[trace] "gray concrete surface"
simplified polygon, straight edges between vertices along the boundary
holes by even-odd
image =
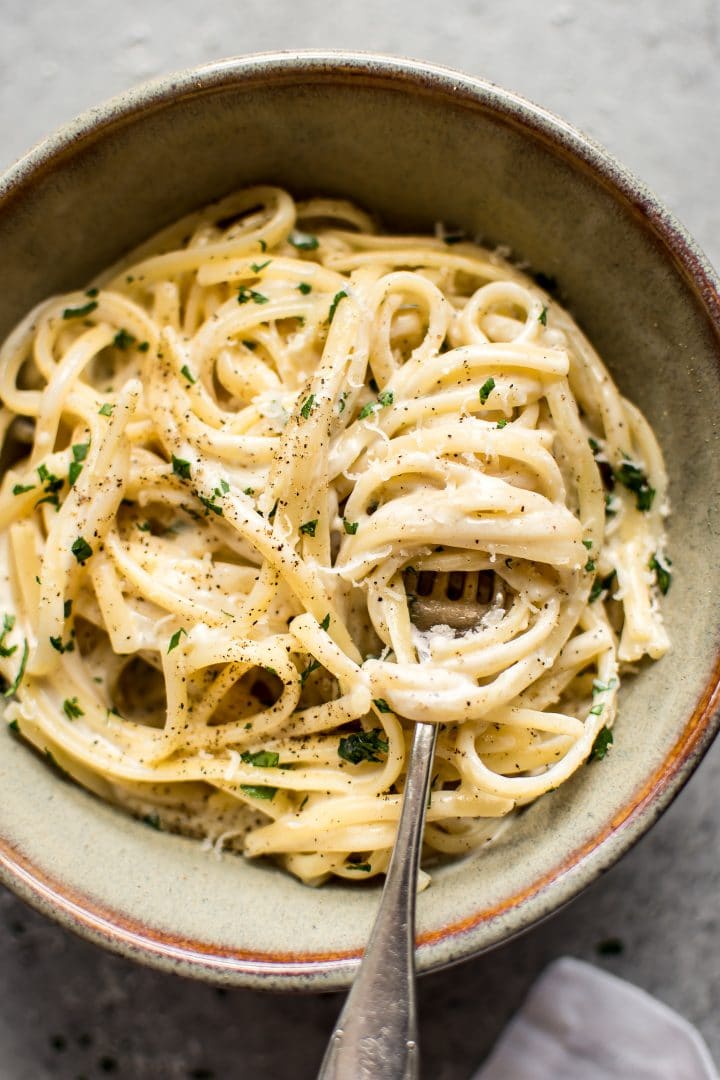
[[[720,164],[720,6],[716,0],[583,0],[446,0],[444,4],[374,0],[256,0],[202,7],[187,0],[127,0],[123,5],[90,0],[64,5],[0,0],[0,168],[78,111],[148,76],[229,54],[280,48],[343,47],[383,51],[436,61],[490,78],[554,110],[598,139],[655,189],[688,227],[713,261],[720,264],[720,204],[716,195]],[[290,998],[216,989],[152,972],[101,952],[42,919],[7,893],[0,895],[0,1080],[78,1080],[109,1076],[139,1080],[312,1079],[340,1003],[337,998]],[[565,953],[591,960],[647,989],[697,1024],[720,1062],[720,915],[720,821],[715,794],[720,787],[720,748],[715,748],[670,811],[633,852],[574,904],[543,926],[489,956],[422,980],[420,990],[424,1076],[436,1080],[467,1080],[538,973],[552,958]],[[621,954],[601,954],[597,946],[611,937],[624,943]]]

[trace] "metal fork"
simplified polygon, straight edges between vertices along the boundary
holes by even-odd
[[[438,729],[435,724],[417,723],[414,732],[397,835],[373,929],[357,976],[334,1029],[317,1080],[417,1080],[419,1073],[415,981],[415,926],[416,888],[430,776]],[[485,573],[466,573],[461,582],[455,574],[438,574],[415,585],[413,616],[417,624],[447,623],[461,630],[475,624],[488,607],[491,592]]]

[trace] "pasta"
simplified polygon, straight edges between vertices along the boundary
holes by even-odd
[[[566,311],[541,287],[504,258],[456,235],[390,236],[350,202],[318,198],[300,204],[278,187],[258,186],[232,195],[168,227],[84,290],[42,302],[13,331],[0,351],[0,419],[6,467],[0,491],[1,657],[11,727],[77,782],[153,825],[259,856],[276,856],[303,881],[365,880],[386,870],[397,821],[413,721],[440,725],[424,841],[428,859],[460,855],[487,843],[514,810],[553,789],[610,745],[621,668],[668,649],[658,601],[671,580],[663,542],[668,486],[661,453],[646,419],[619,392],[592,347]]]

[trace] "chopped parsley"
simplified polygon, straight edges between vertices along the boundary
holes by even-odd
[[[71,638],[67,643],[63,643],[61,637],[56,637],[50,636],[49,640],[52,647],[61,654],[74,651],[75,647],[74,641]]]
[[[592,548],[593,544],[593,541],[588,539],[583,539],[582,542],[583,544],[588,550]]]
[[[614,570],[607,575],[601,578],[596,578],[591,589],[588,599],[590,603],[594,602],[604,591],[608,591],[612,588],[614,580],[616,577],[616,571]]]
[[[364,761],[373,762],[381,762],[381,758],[377,756],[379,752],[387,753],[388,749],[388,742],[381,737],[383,733],[382,729],[377,728],[369,731],[356,732],[340,738],[338,749],[339,756],[353,764],[358,764]]]
[[[648,565],[649,569],[654,571],[657,585],[664,596],[668,593],[672,580],[672,575],[669,569],[661,562],[656,552],[651,558]],[[671,562],[668,558],[667,563],[671,566]]]
[[[196,383],[196,379],[192,372],[187,364],[186,364],[181,367],[181,372],[187,381],[191,385]]]
[[[65,699],[63,703],[63,710],[68,719],[72,720],[84,715],[83,709],[79,706],[77,696],[69,699]]]
[[[366,862],[364,863],[355,863],[348,861],[346,864],[346,869],[355,871],[370,872],[371,870],[371,864]]]
[[[35,503],[36,507],[44,503],[49,503],[59,510],[59,498],[57,493],[64,485],[64,480],[49,472],[44,462],[37,469],[39,479],[44,485],[43,490],[44,496]]]
[[[378,401],[383,408],[392,404],[394,400],[394,395],[393,391],[382,391],[378,396]]]
[[[547,325],[547,314],[548,310],[547,306],[543,306],[542,310],[538,318],[538,322],[545,326]]]
[[[247,496],[251,497],[255,495],[255,489],[251,487],[246,487],[248,488],[243,489],[243,494],[247,495]]]
[[[318,523],[318,519],[314,519],[304,523],[299,526],[299,533],[313,537],[315,537],[317,525]]]
[[[391,707],[390,707],[385,699],[382,698],[378,699],[374,699],[373,703],[380,713],[388,713],[392,711]]]
[[[251,269],[254,273],[258,274],[273,261],[269,259],[261,263],[251,263]]]
[[[17,484],[13,486],[12,493],[15,496],[21,495],[30,491],[35,490],[35,485],[25,485]]]
[[[187,637],[187,631],[181,627],[171,636],[167,651],[168,653],[174,650],[179,645],[180,639],[183,634]]]
[[[242,342],[243,345],[250,350],[253,351],[257,348],[257,342],[253,341],[249,339],[243,339]]]
[[[123,351],[129,348],[135,343],[136,339],[133,335],[123,328],[121,328],[116,334],[112,342],[113,346]]]
[[[237,299],[239,304],[244,304],[251,301],[257,304],[264,304],[268,302],[269,298],[263,294],[254,290],[250,289],[245,286],[241,286],[239,290]]]
[[[72,449],[73,460],[70,464],[68,472],[68,483],[71,488],[75,483],[82,471],[83,465],[90,447],[90,442],[82,444],[73,444]]]
[[[589,557],[583,569],[587,572],[594,572],[596,568],[595,561]]]
[[[607,726],[603,726],[600,730],[594,742],[591,752],[591,757],[595,760],[603,760],[614,741],[613,733]]]
[[[601,715],[604,710],[604,705],[600,703],[592,706],[589,711],[589,715]]]
[[[213,498],[212,500],[198,494],[198,498],[205,508],[207,512],[212,512],[219,516],[223,516],[223,511],[222,507],[215,503]],[[215,495],[219,494],[219,489],[215,489]]]
[[[72,612],[72,599],[68,599],[64,601],[63,608],[63,615],[65,619],[69,618]]]
[[[357,419],[364,419],[369,416],[377,409],[393,404],[394,399],[394,395],[393,391],[384,391],[379,394],[376,402],[369,402],[362,408]]]
[[[338,400],[338,411],[340,415],[345,411],[346,400],[349,395],[347,391],[343,391]]]
[[[320,623],[321,629],[327,632],[329,630],[330,622],[330,613],[327,613],[324,617]]]
[[[81,318],[87,316],[98,307],[97,301],[93,299],[84,305],[74,308],[69,307],[64,309],[61,317],[66,320],[76,318]]]
[[[501,418],[497,423],[496,427],[499,429],[503,429],[508,424],[508,420],[505,418]]]
[[[191,480],[191,466],[188,460],[176,457],[173,453],[172,458],[172,470],[174,474],[183,479]]]
[[[343,518],[343,524],[345,532],[349,535],[354,535],[357,533],[359,526],[359,522],[352,522],[345,518]]]
[[[304,420],[309,418],[315,403],[315,394],[310,394],[305,400],[300,410],[300,414]]]
[[[313,659],[308,665],[300,674],[300,678],[301,686],[304,685],[308,678],[312,673],[320,668],[320,664],[317,660]]]
[[[485,404],[487,401],[490,394],[495,387],[495,379],[491,376],[483,384],[479,391],[479,399],[481,404]]]
[[[145,352],[149,351],[150,345],[149,341],[143,341],[137,345],[138,351]]]
[[[308,295],[312,290],[312,286],[310,283],[302,281],[297,285],[297,289],[304,295]]]
[[[97,297],[99,292],[98,288],[92,287],[85,291],[85,295],[91,298]]]
[[[4,691],[4,697],[9,697],[16,693],[24,675],[29,653],[29,645],[27,639],[24,639],[23,647],[23,651],[19,668],[13,683]]]
[[[650,511],[656,492],[650,485],[644,472],[636,465],[626,459],[615,472],[615,478],[636,496],[636,506],[639,511]]]
[[[111,403],[106,402],[102,405],[98,411],[99,415],[102,415],[108,417],[112,416],[113,410],[115,406]]]
[[[332,323],[334,317],[338,306],[342,299],[347,297],[348,293],[344,290],[340,290],[334,296],[329,309],[328,318],[328,324]]]
[[[20,734],[20,730],[18,722],[16,719],[14,719],[8,723],[8,728],[16,734]]]
[[[288,236],[288,242],[298,250],[305,251],[309,251],[316,250],[319,245],[318,239],[315,235],[303,232],[299,230],[292,230]]]
[[[140,531],[147,532],[151,532],[151,527],[150,522],[147,521],[143,522],[137,522],[137,527]]]
[[[89,543],[82,537],[78,537],[73,543],[71,549],[72,553],[75,557],[80,565],[82,565],[93,555],[93,550]]]
[[[601,680],[593,679],[592,690],[593,696],[598,693],[606,692],[618,685],[618,680],[615,678],[611,678],[607,684],[603,683]]]
[[[241,784],[240,789],[249,796],[257,799],[272,800],[277,792],[276,787]]]
[[[6,636],[13,628],[15,623],[15,615],[7,613],[3,615],[2,630],[0,633],[0,657],[9,657],[17,650],[17,645],[8,647],[4,644]]]
[[[255,767],[271,768],[278,767],[279,763],[279,753],[274,751],[261,750],[254,752],[245,751],[241,755],[241,759],[245,764],[249,764]]]

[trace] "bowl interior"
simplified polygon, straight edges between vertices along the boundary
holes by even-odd
[[[705,271],[653,202],[596,150],[552,118],[485,84],[434,69],[371,58],[268,57],[226,63],[136,92],[86,118],[16,167],[0,189],[0,336],[4,336],[34,302],[54,292],[82,285],[136,242],[193,207],[255,181],[279,183],[297,194],[323,193],[347,196],[379,213],[388,227],[432,230],[435,221],[460,226],[556,279],[563,300],[595,343],[625,394],[642,407],[660,436],[669,468],[673,509],[669,536],[676,577],[666,607],[673,653],[626,684],[612,754],[521,814],[490,849],[435,872],[432,887],[419,898],[420,968],[442,965],[501,941],[561,905],[617,858],[652,821],[692,769],[712,735],[720,584],[718,332],[698,283]],[[7,882],[38,906],[107,945],[190,974],[262,985],[330,987],[346,983],[354,957],[363,947],[377,902],[376,886],[307,888],[271,866],[211,856],[186,839],[157,833],[54,776],[38,758],[4,731],[0,732],[0,844]]]

